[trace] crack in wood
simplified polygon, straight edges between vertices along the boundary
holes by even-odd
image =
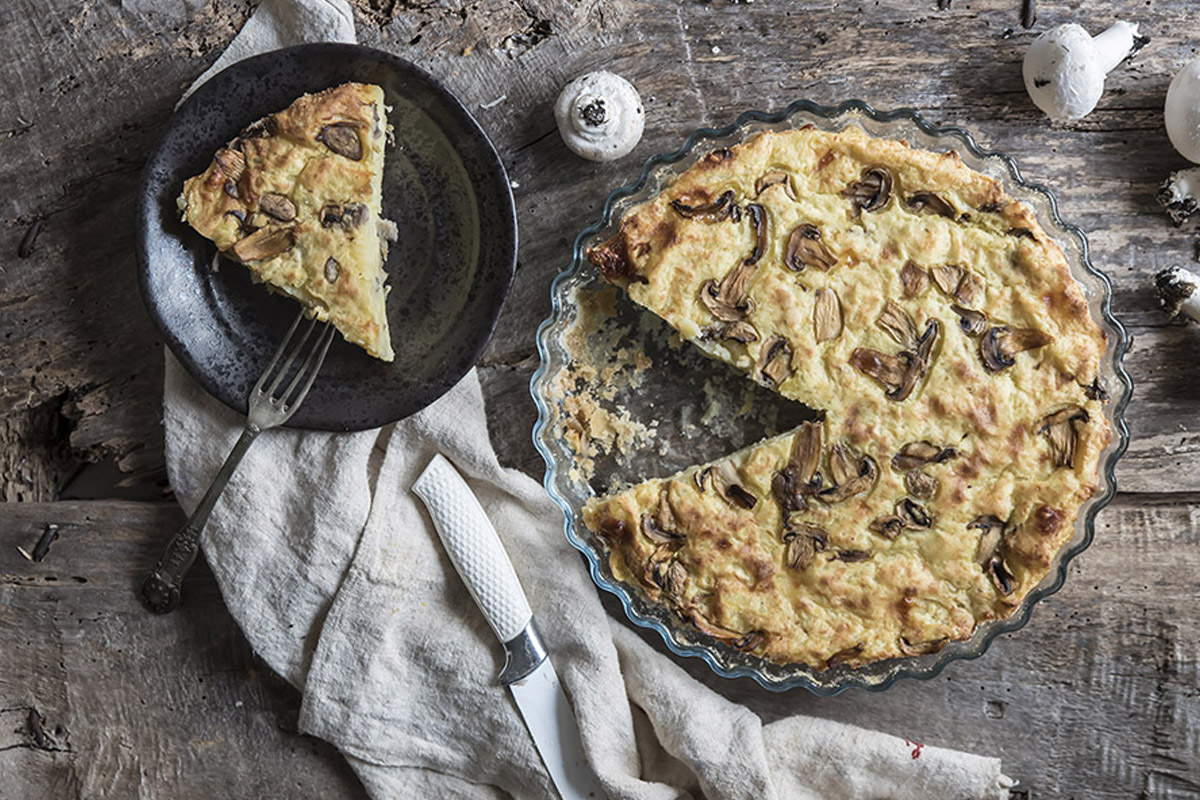
[[[352,5],[373,24],[382,30],[395,18],[400,11],[408,11],[422,13],[430,13],[438,10],[435,2],[412,2],[412,0],[351,0]],[[430,18],[421,22],[418,26],[423,27],[434,20]]]
[[[53,741],[46,733],[43,726],[44,717],[36,709],[31,707],[28,712],[27,725],[29,733],[33,740],[34,745],[41,749],[47,749],[51,745]]]
[[[526,26],[522,31],[510,34],[501,41],[501,47],[511,55],[519,55],[532,49],[546,39],[554,35],[551,20],[540,15],[536,9],[531,9],[525,0],[515,0],[516,4],[529,20]]]
[[[541,5],[525,0],[458,0],[452,3],[439,3],[428,0],[350,0],[357,14],[377,30],[408,41],[410,47],[421,45],[422,52],[437,53],[453,43],[460,55],[467,55],[480,45],[515,58],[528,52],[549,38],[576,27],[587,18],[591,8],[550,8],[543,10]]]
[[[23,295],[17,295],[5,300],[0,301],[0,311],[22,304],[34,298],[34,295],[28,294]]]
[[[43,218],[36,218],[28,228],[18,247],[18,257],[22,259],[28,258],[32,254],[34,245],[43,225]]]
[[[538,355],[536,348],[523,348],[481,358],[476,365],[481,368],[503,367],[510,368],[532,366]]]
[[[523,151],[537,144],[556,133],[557,128],[552,128],[532,140],[516,147],[512,152],[515,154]]]
[[[86,193],[78,191],[86,186],[94,192],[96,182],[103,178],[111,176],[123,176],[133,174],[140,174],[145,165],[145,160],[131,160],[123,161],[119,158],[117,163],[109,168],[103,169],[75,178],[67,180],[61,187],[62,197],[69,198],[80,194],[79,202],[69,202],[56,207],[44,216],[50,216],[77,206],[81,203],[88,202],[92,197],[91,192]]]
[[[1181,773],[1169,771],[1156,767],[1150,767],[1145,774],[1144,787],[1142,797],[1196,796],[1200,789],[1200,781],[1188,776],[1187,772]],[[1187,770],[1191,770],[1191,765],[1185,762],[1181,765]]]
[[[1027,30],[1032,28],[1036,22],[1037,16],[1036,4],[1035,0],[1023,0],[1020,17],[1020,22],[1022,27]]]
[[[1145,492],[1120,490],[1113,501],[1113,507],[1119,507],[1172,506],[1200,504],[1200,492],[1186,490]]]
[[[18,749],[36,750],[46,752],[54,752],[73,753],[69,740],[69,732],[62,724],[54,726],[53,730],[47,730],[45,716],[34,706],[16,706],[0,709],[0,713],[25,712],[21,725],[11,732],[16,735],[26,737],[26,740],[0,746],[0,752]]]
[[[23,575],[8,573],[10,574],[0,574],[0,587],[10,589],[33,589],[64,588],[74,586],[80,586],[90,583],[86,577],[76,575],[70,576],[69,581],[60,581],[58,576],[53,574],[47,575]],[[22,549],[17,549],[28,558]]]
[[[51,499],[60,485],[77,469],[82,460],[70,447],[69,440],[74,423],[65,412],[70,392],[62,392],[30,408],[12,410],[7,416],[0,416],[0,501],[37,501]]]

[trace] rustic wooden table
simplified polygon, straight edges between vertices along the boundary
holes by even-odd
[[[746,108],[776,109],[799,97],[828,103],[858,96],[881,107],[916,106],[934,121],[969,126],[986,145],[1014,154],[1029,177],[1056,187],[1063,216],[1089,231],[1094,261],[1114,279],[1116,311],[1134,338],[1127,364],[1137,387],[1129,418],[1134,442],[1118,471],[1122,494],[1100,517],[1094,545],[1072,565],[1066,588],[1041,606],[1026,630],[1001,638],[982,659],[955,664],[934,681],[903,682],[880,696],[855,691],[824,701],[799,691],[780,697],[686,664],[700,680],[768,717],[803,712],[875,727],[916,740],[991,754],[1036,798],[1200,797],[1200,682],[1197,669],[1200,488],[1200,437],[1190,431],[1200,400],[1200,371],[1186,361],[1200,346],[1200,327],[1172,323],[1156,308],[1148,279],[1158,268],[1196,259],[1195,234],[1172,228],[1152,197],[1158,183],[1183,161],[1171,150],[1160,121],[1164,95],[1172,73],[1198,53],[1193,7],[1189,0],[1147,0],[1122,10],[1153,42],[1112,76],[1100,109],[1078,124],[1052,125],[1031,105],[1021,83],[1020,59],[1034,34],[1073,19],[1098,32],[1116,13],[1077,1],[1043,4],[1033,31],[1021,28],[1019,0],[824,2],[769,0],[471,0],[354,0],[360,40],[410,59],[446,81],[492,136],[515,184],[522,243],[515,287],[481,370],[492,415],[492,434],[503,460],[540,477],[543,468],[528,439],[535,414],[526,386],[536,361],[532,332],[549,309],[548,281],[566,264],[579,221],[596,217],[606,192],[628,179],[646,156],[673,148],[697,125],[724,124]],[[181,91],[213,61],[252,10],[246,0],[6,0],[0,4],[0,184],[0,571],[0,796],[7,798],[285,796],[362,797],[363,791],[333,748],[294,731],[300,697],[258,661],[224,609],[212,576],[200,566],[181,609],[162,619],[141,611],[134,584],[181,519],[164,479],[160,415],[163,347],[138,300],[133,249],[133,203],[140,169]],[[632,79],[646,100],[647,134],[632,156],[601,166],[571,157],[554,131],[551,102],[567,79],[600,67]]]

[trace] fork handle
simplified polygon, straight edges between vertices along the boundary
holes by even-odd
[[[246,452],[262,430],[258,425],[249,422],[202,499],[185,524],[169,542],[157,564],[144,578],[139,589],[144,607],[156,614],[166,614],[178,606],[182,580],[193,564],[199,549],[200,537],[212,510]]]

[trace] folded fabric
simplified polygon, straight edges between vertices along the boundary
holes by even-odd
[[[609,619],[578,554],[563,537],[561,513],[534,479],[500,466],[488,438],[485,403],[474,371],[432,406],[386,429],[350,434],[277,430],[264,434],[249,452],[212,515],[204,536],[204,551],[230,610],[260,657],[303,693],[300,728],[334,743],[348,758],[373,798],[456,797],[553,798],[555,791],[509,694],[496,683],[502,652],[446,556],[423,506],[409,488],[435,453],[446,455],[464,475],[502,537],[579,721],[587,757],[611,797],[644,800],[675,798],[1007,798],[1011,781],[1000,773],[1000,761],[927,746],[916,759],[905,740],[828,721],[800,716],[764,725],[756,715],[698,683],[621,621]],[[168,468],[173,488],[185,510],[193,509],[237,437],[244,420],[205,393],[168,354],[164,398]],[[265,0],[211,72],[259,51],[306,41],[353,41],[352,15],[343,0]]]

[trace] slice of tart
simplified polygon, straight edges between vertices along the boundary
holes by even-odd
[[[248,266],[256,280],[299,301],[322,321],[330,321],[347,340],[363,347],[369,354],[386,362],[393,359],[386,309],[387,276],[384,270],[388,239],[395,239],[395,226],[381,217],[382,173],[385,147],[390,135],[381,87],[350,82],[315,94],[302,96],[286,109],[256,121],[216,154],[208,169],[187,181],[178,202],[184,221],[215,243],[223,254]]]
[[[588,253],[605,277],[708,354],[730,364],[761,384],[824,413],[824,419],[722,460],[590,501],[584,511],[585,523],[608,545],[613,572],[706,634],[773,660],[822,668],[932,652],[949,640],[969,638],[979,623],[1008,616],[1048,573],[1057,552],[1071,539],[1079,509],[1097,488],[1099,456],[1111,439],[1098,373],[1106,342],[1062,253],[1029,208],[1006,195],[998,181],[968,168],[956,154],[923,151],[849,127],[837,133],[810,129],[769,132],[706,155],[657,196],[625,214],[614,237]]]
[[[1008,455],[988,439],[967,435],[949,441],[896,429],[858,441],[847,425],[831,415],[716,461],[587,502],[583,520],[608,549],[614,575],[704,633],[728,645],[782,663],[804,663],[817,670],[935,652],[950,641],[969,638],[980,623],[1007,617],[1046,575],[1059,549],[1072,538],[1078,509],[1095,488],[1087,478],[1054,466],[1052,437],[1020,430],[1023,447],[1012,463],[996,468]],[[1078,462],[1089,463],[1105,440],[1094,433],[1076,440]]]

